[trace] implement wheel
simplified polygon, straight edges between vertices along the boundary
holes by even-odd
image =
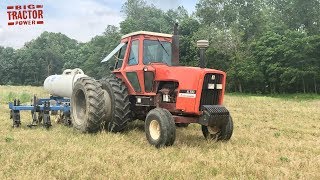
[[[151,145],[153,145],[158,148],[165,146],[172,146],[175,140],[176,132],[175,123],[173,118],[171,114],[168,110],[160,108],[155,108],[148,113],[145,122],[145,131],[147,139]]]
[[[104,92],[103,92],[100,84],[92,78],[88,77],[84,77],[79,79],[75,82],[72,94],[71,101],[71,113],[72,123],[74,128],[83,132],[93,133],[98,132],[101,128],[101,124],[103,120],[105,113],[103,108],[104,102]]]
[[[205,138],[209,140],[224,141],[228,141],[231,137],[233,133],[233,122],[231,116],[229,116],[229,120],[228,121],[224,126],[220,127],[215,127],[217,126],[211,127],[210,127],[202,125],[202,132]]]

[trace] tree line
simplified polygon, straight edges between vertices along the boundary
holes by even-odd
[[[199,62],[198,50],[195,42],[200,39],[209,39],[210,45],[206,52],[207,67],[211,68],[220,69],[227,72],[227,87],[229,92],[262,93],[319,93],[320,83],[320,0],[199,0],[193,14],[189,14],[183,6],[165,11],[143,0],[127,0],[122,7],[122,12],[125,16],[119,27],[107,25],[104,33],[93,38],[88,43],[81,43],[60,33],[43,32],[39,37],[27,43],[20,49],[15,49],[8,47],[0,47],[0,84],[25,85],[41,85],[48,75],[61,73],[65,68],[82,68],[85,73],[96,78],[105,77],[110,71],[108,65],[99,63],[119,42],[122,35],[132,32],[141,30],[168,33],[172,33],[173,25],[177,20],[179,22],[180,44],[180,64],[191,66],[198,66]]]

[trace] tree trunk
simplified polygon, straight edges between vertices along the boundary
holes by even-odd
[[[50,61],[47,67],[47,77],[50,76],[50,71],[51,61]]]
[[[306,90],[304,78],[302,77],[303,88],[303,92],[306,93]]]
[[[314,73],[314,79],[313,77],[314,83],[314,91],[316,95],[317,93],[317,87],[315,75]]]
[[[238,82],[238,84],[239,92],[242,93],[242,87],[241,82]]]

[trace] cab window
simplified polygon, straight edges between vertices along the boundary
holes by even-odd
[[[128,62],[128,65],[137,65],[138,63],[139,57],[139,53],[138,49],[139,45],[139,41],[138,40],[134,40],[133,42],[132,40],[131,51],[130,49],[130,54]]]
[[[171,65],[171,43],[169,42],[157,40],[144,40],[143,49],[143,62],[144,64],[155,63],[164,63],[168,65]]]
[[[123,63],[123,59],[124,59],[127,47],[127,44],[126,44],[120,49],[117,60],[116,61],[115,69],[121,68],[121,67]]]

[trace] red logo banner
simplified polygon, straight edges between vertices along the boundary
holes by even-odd
[[[36,5],[30,4],[28,5],[23,5],[7,6],[8,24],[9,26],[16,25],[33,25],[44,24],[43,11],[43,5]]]

